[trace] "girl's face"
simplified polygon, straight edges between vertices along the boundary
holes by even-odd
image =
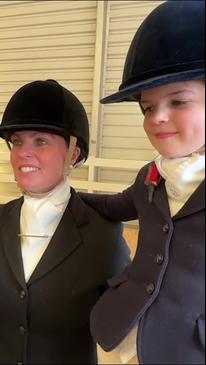
[[[174,158],[186,156],[191,154],[201,149],[205,143],[205,87],[203,81],[188,81],[169,84],[143,91],[141,95],[141,105],[144,111],[144,129],[151,143],[158,152],[165,157]]]
[[[68,148],[63,137],[53,134],[35,131],[20,131],[12,133],[11,137],[11,162],[16,180],[20,188],[24,191],[32,193],[44,193],[50,191],[64,179],[64,172],[65,164]],[[67,163],[71,163],[75,161],[76,156],[72,156],[73,161],[67,161]]]

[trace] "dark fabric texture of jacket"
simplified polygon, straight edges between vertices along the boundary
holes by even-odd
[[[70,201],[48,247],[27,283],[24,277],[20,241],[18,234],[20,230],[20,213],[23,197],[0,206],[0,364],[97,364],[96,346],[91,336],[89,326],[89,318],[91,309],[106,287],[107,280],[125,268],[129,262],[129,250],[122,237],[122,225],[110,222],[103,218],[95,211],[84,203],[73,190]]]
[[[204,364],[205,332],[205,307],[204,303],[205,293],[205,250],[204,183],[203,181],[189,199],[176,215],[171,218],[165,184],[163,178],[155,189],[152,202],[148,201],[148,188],[144,182],[148,168],[147,164],[139,173],[133,185],[120,194],[97,196],[93,194],[81,194],[82,198],[108,218],[116,221],[134,219],[138,218],[140,227],[136,254],[131,265],[109,281],[110,288],[105,292],[94,307],[91,314],[91,331],[94,338],[106,352],[112,350],[123,340],[134,325],[139,321],[137,341],[137,354],[141,364]]]

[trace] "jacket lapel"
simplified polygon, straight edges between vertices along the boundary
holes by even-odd
[[[189,215],[193,214],[205,208],[205,179],[194,192],[184,205],[174,217],[174,219],[178,219],[183,217]]]
[[[26,285],[24,275],[20,240],[18,236],[20,232],[20,215],[21,207],[23,202],[23,198],[18,199],[9,203],[5,206],[4,214],[2,218],[1,226],[2,238],[2,242],[7,259],[10,267],[15,277],[22,287],[26,288]]]
[[[27,284],[32,284],[36,280],[50,271],[56,266],[60,264],[63,260],[74,252],[81,244],[82,240],[78,227],[88,223],[89,221],[89,216],[88,211],[86,206],[72,189],[71,193],[71,197],[67,207],[59,224],[46,250],[33,273]]]
[[[166,221],[169,218],[171,218],[170,213],[169,204],[167,194],[165,187],[165,181],[166,180],[162,179],[161,180],[157,187],[155,188],[153,198],[153,202],[156,206]]]
[[[173,218],[174,219],[178,219],[188,215],[194,214],[194,213],[199,211],[205,208],[205,179],[194,192],[179,211]],[[153,202],[166,220],[170,217],[170,211],[169,206],[168,199],[165,187],[165,181],[162,179],[160,183],[154,191]]]

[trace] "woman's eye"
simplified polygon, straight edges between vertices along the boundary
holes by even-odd
[[[37,138],[35,142],[37,146],[42,146],[47,144],[47,141],[41,138],[38,138],[38,140]]]
[[[12,147],[18,147],[22,145],[22,144],[21,140],[17,139],[12,139],[11,142]]]

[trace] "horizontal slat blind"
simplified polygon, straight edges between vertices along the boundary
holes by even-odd
[[[142,127],[143,119],[138,104],[134,103],[123,103],[104,105],[103,132],[101,151],[101,156],[105,158],[109,158],[144,160],[152,159],[156,153],[148,141]],[[110,1],[108,38],[107,49],[107,58],[105,70],[105,88],[104,92],[106,96],[117,91],[121,81],[125,58],[131,41],[137,29],[149,12],[161,2],[159,1]]]
[[[96,113],[100,103],[94,98],[98,85],[94,83],[98,71],[102,86],[101,95],[107,95],[117,90],[121,80],[124,62],[130,42],[137,28],[149,12],[162,1],[117,1],[104,1],[108,8],[107,17],[101,17],[108,26],[103,57],[99,52],[97,27],[99,23],[99,1],[54,0],[14,1],[0,1],[0,120],[6,104],[13,93],[22,85],[36,79],[54,78],[77,95],[84,105],[88,114],[92,136],[92,147],[94,147],[96,142],[95,138],[96,128],[98,133],[98,150],[91,148],[93,154],[98,157],[111,159],[144,161],[152,159],[156,153],[147,140],[142,127],[142,116],[137,104],[129,103],[123,103],[103,106],[100,114]],[[128,184],[134,179],[136,172],[129,169],[98,167],[97,179],[101,182]],[[0,194],[12,197],[18,195],[18,190],[11,177],[12,171],[7,157],[0,159]],[[88,166],[74,170],[72,177],[77,181],[88,181]],[[95,62],[100,58],[105,70],[104,76],[95,66]],[[2,139],[0,139],[0,153],[8,151]]]
[[[91,109],[95,38],[96,20],[96,1],[9,1],[5,2],[0,2],[0,78],[1,82],[0,97],[1,102],[0,107],[1,114],[6,103],[15,90],[23,84],[32,80],[39,79],[54,78],[61,82],[78,96],[84,104],[90,116]]]
[[[145,161],[153,159],[157,153],[150,144],[142,127],[143,119],[140,109],[137,103],[122,103],[103,105],[102,134],[100,150],[100,156],[103,158],[109,158],[135,160]],[[153,8],[157,6],[162,1],[116,1],[109,1],[109,11],[108,34],[106,49],[107,53],[105,69],[104,92],[105,96],[117,91],[121,82],[125,58],[131,41],[137,29],[145,18]],[[130,182],[135,176],[135,172],[106,170],[102,169],[99,174],[99,178],[106,181],[110,181],[117,180]]]
[[[21,86],[26,83],[38,79],[46,80],[44,79],[52,78],[57,80],[76,95],[81,101],[85,107],[90,123],[91,119],[93,84],[95,49],[97,1],[36,1],[0,1],[0,119],[1,119],[3,111],[12,94]],[[8,160],[0,161],[0,189],[1,193],[13,197],[19,192],[14,182],[8,181],[7,174],[13,175]],[[75,170],[74,175],[76,179],[87,179],[87,168]],[[0,139],[0,151],[7,151],[3,141]]]

